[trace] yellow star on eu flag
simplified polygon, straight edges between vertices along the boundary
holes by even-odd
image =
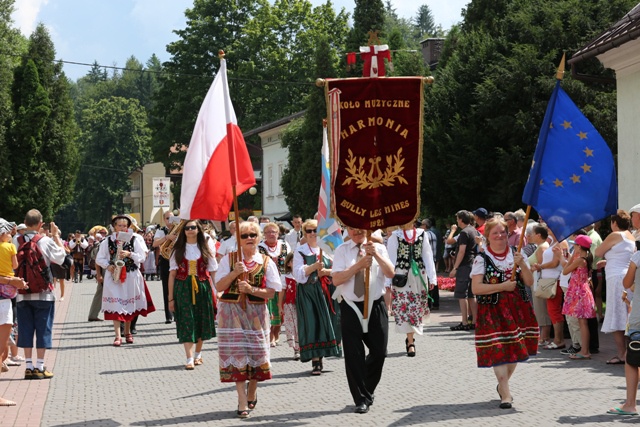
[[[580,131],[577,135],[580,139],[581,140],[587,139],[587,133]]]
[[[563,181],[562,181],[557,178],[556,179],[554,182],[555,186],[558,187],[563,187]]]
[[[589,172],[589,173],[592,172],[591,169],[591,165],[587,165],[585,162],[581,167],[583,169],[583,173],[585,173],[585,174]]]
[[[571,122],[569,122],[565,120],[562,124],[561,126],[563,126],[565,130],[570,129],[568,128],[572,128],[572,126]]]
[[[580,176],[579,176],[575,174],[570,178],[574,184],[579,183],[580,183]]]
[[[593,150],[592,150],[587,147],[584,148],[586,149],[582,151],[585,153],[586,157],[593,157]]]

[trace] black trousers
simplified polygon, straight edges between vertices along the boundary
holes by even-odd
[[[373,394],[380,380],[387,352],[388,332],[388,316],[384,298],[380,298],[374,302],[369,316],[368,333],[363,333],[361,322],[355,312],[344,300],[340,303],[342,339],[346,372],[349,388],[356,406],[362,403],[369,405],[373,404]],[[355,302],[355,305],[363,312],[363,302]],[[370,352],[365,356],[365,344]]]
[[[169,291],[168,287],[169,271],[169,261],[164,258],[165,257],[159,256],[158,267],[162,283],[163,291],[164,308],[165,314],[165,319],[168,321],[173,320],[173,313],[169,309],[169,297],[168,293]]]

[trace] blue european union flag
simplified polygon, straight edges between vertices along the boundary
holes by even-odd
[[[618,195],[614,161],[612,153],[604,140],[594,127],[562,89],[558,80],[545,114],[528,180],[524,190],[522,201],[536,209],[560,242],[579,229],[608,216],[616,213]]]

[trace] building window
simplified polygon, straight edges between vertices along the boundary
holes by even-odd
[[[271,165],[268,168],[267,181],[267,194],[269,197],[273,197],[273,168]]]
[[[279,163],[278,166],[278,177],[277,175],[278,183],[278,196],[282,196],[283,194],[282,188],[281,185],[283,173],[284,165],[283,163]]]

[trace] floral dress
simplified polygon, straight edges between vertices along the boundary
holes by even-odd
[[[588,278],[588,271],[586,266],[576,268],[571,275],[568,289],[564,296],[564,302],[562,314],[578,318],[587,319],[596,317],[595,303],[593,295],[590,289]]]
[[[392,310],[395,322],[395,329],[397,333],[416,333],[422,335],[423,331],[423,317],[431,312],[428,307],[428,293],[424,285],[437,283],[436,272],[430,245],[424,242],[425,236],[424,229],[414,229],[407,231],[397,230],[389,238],[387,243],[390,260],[395,266],[395,274],[407,274],[407,284],[403,287],[392,286]],[[421,276],[416,276],[411,273],[411,257],[415,260]]]
[[[516,271],[517,285],[515,290],[510,292],[497,292],[493,294],[476,296],[478,307],[478,316],[475,332],[475,342],[478,367],[489,367],[526,361],[531,355],[537,354],[539,331],[538,325],[527,293],[520,277],[520,267]],[[483,274],[483,283],[490,284],[496,284],[504,282],[511,278],[514,263],[513,258],[513,251],[509,251],[505,259],[497,259],[487,250],[475,258],[472,270],[472,276]]]

